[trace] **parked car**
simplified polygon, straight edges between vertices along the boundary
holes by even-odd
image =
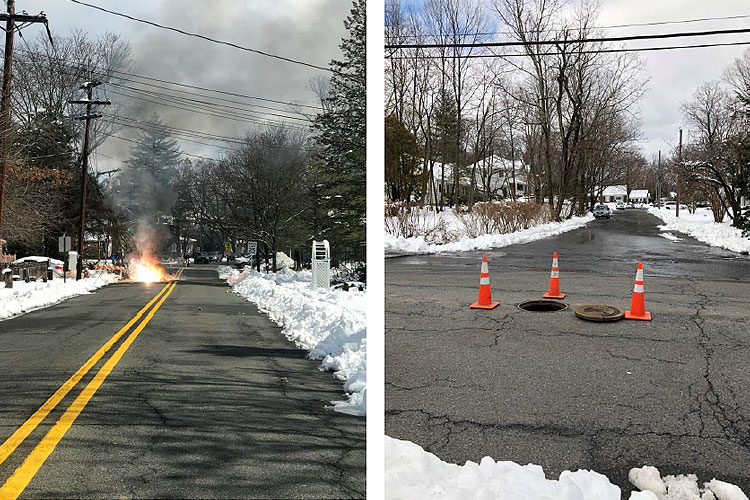
[[[208,252],[208,256],[211,261],[214,262],[220,262],[222,257],[220,252],[216,251],[210,251],[212,252]]]
[[[57,259],[40,256],[28,256],[16,260],[10,263],[11,266],[19,264],[26,262],[32,262],[45,263],[49,261],[49,267],[53,269],[55,277],[63,277],[63,261]]]
[[[603,204],[600,204],[595,206],[593,213],[596,219],[604,218],[609,219],[611,215],[611,212],[608,206]]]
[[[677,208],[676,207],[676,202],[674,201],[667,201],[664,203],[664,207],[669,210]]]
[[[626,204],[626,208],[629,209],[633,209],[635,208],[635,204],[633,202],[629,202]]]
[[[619,210],[624,210],[626,207],[625,203],[622,201],[617,201],[616,204],[616,209]]]
[[[196,264],[209,264],[210,262],[210,258],[208,253],[203,252],[195,254],[194,260]]]

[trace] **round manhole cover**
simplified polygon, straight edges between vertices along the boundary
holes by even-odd
[[[551,312],[565,310],[568,306],[568,304],[553,300],[535,300],[519,303],[518,307],[523,310],[533,312]]]
[[[624,311],[612,305],[592,304],[584,304],[576,307],[574,311],[575,315],[580,318],[585,320],[597,322],[612,322],[621,320],[624,316]]]

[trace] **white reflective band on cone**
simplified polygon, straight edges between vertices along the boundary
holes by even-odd
[[[483,262],[481,268],[481,273],[488,273],[488,266],[487,262]]]
[[[553,258],[553,262],[552,266],[555,267],[559,267],[558,264],[558,258]]]
[[[559,276],[559,272],[557,271],[551,271],[551,277],[554,278],[558,278]]]
[[[639,269],[637,270],[636,281],[643,281],[643,270],[641,269]]]
[[[634,292],[639,293],[644,293],[644,285],[640,284],[635,284],[634,288]]]
[[[480,285],[488,285],[490,284],[489,277],[484,277],[480,278]]]

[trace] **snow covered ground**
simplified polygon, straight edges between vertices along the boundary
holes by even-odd
[[[675,217],[675,211],[662,208],[651,207],[648,211],[666,223],[659,228],[663,231],[678,231],[689,235],[711,246],[721,247],[734,252],[750,254],[750,238],[743,237],[740,230],[731,226],[728,218],[722,223],[714,222],[711,210],[704,208],[698,208],[694,214],[690,214],[687,210],[680,210],[680,218]]]
[[[311,359],[321,359],[323,369],[333,372],[334,376],[344,382],[344,389],[348,394],[348,401],[333,402],[336,411],[362,416],[366,414],[366,313],[367,305],[365,292],[352,288],[347,291],[339,289],[311,290],[311,273],[307,271],[297,272],[287,269],[274,273],[264,274],[247,267],[242,271],[226,266],[219,266],[218,271],[220,277],[228,282],[235,292],[254,303],[276,323],[283,327],[284,334],[298,346],[309,351]]]
[[[387,500],[406,500],[439,498],[449,500],[479,499],[494,500],[621,500],[621,489],[610,482],[606,476],[589,470],[563,471],[558,479],[546,479],[542,467],[531,464],[523,466],[509,461],[495,461],[489,457],[483,458],[479,464],[469,461],[463,466],[447,463],[412,442],[395,439],[385,436],[385,491]],[[714,479],[700,487],[694,475],[667,476],[663,478],[655,467],[633,468],[629,474],[630,481],[641,491],[630,493],[629,500],[748,500],[747,496],[736,486]]]
[[[421,236],[407,238],[396,236],[386,233],[384,240],[386,254],[432,254],[437,253],[481,250],[502,247],[510,245],[530,242],[566,232],[583,226],[594,219],[594,215],[590,213],[583,217],[573,217],[562,222],[552,222],[539,225],[515,232],[502,234],[488,234],[473,238],[464,236],[453,242],[442,244],[430,244]],[[445,217],[452,227],[458,223],[454,221],[455,217],[450,211],[445,211],[440,214],[431,215],[435,217],[440,216]]]
[[[12,288],[6,288],[0,283],[0,319],[5,319],[37,309],[49,306],[71,297],[91,293],[98,288],[118,280],[120,275],[107,272],[103,273],[93,273],[87,278],[77,281],[68,278],[65,283],[61,277],[45,282],[34,282],[14,281]]]

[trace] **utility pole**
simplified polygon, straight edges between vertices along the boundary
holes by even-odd
[[[98,81],[92,81],[81,84],[80,89],[87,91],[87,100],[69,100],[68,102],[72,104],[86,104],[86,115],[77,117],[76,119],[86,121],[82,158],[81,187],[80,224],[79,232],[78,249],[79,253],[76,274],[76,279],[80,280],[82,276],[82,272],[85,242],[85,219],[87,188],[88,160],[89,148],[90,124],[91,120],[103,116],[100,114],[92,114],[92,106],[97,105],[110,105],[111,101],[93,101],[93,89],[103,83]]]
[[[659,149],[658,154],[658,166],[657,189],[657,206],[660,210],[661,208],[661,156],[661,152]]]
[[[46,17],[43,12],[36,16],[31,16],[24,13],[15,15],[15,0],[7,0],[7,13],[0,13],[0,21],[6,21],[5,33],[6,32],[4,60],[4,68],[2,86],[2,97],[0,101],[0,258],[3,254],[2,219],[5,190],[5,183],[7,160],[8,139],[11,127],[11,108],[10,104],[11,90],[12,63],[14,46],[14,32],[21,29],[29,24],[41,23],[45,25],[51,44],[52,38],[48,26]],[[16,21],[25,24],[17,28]]]
[[[681,192],[680,187],[681,176],[682,160],[682,130],[680,127],[679,132],[678,159],[677,181],[676,192],[676,217],[679,217],[680,203],[680,196]]]

